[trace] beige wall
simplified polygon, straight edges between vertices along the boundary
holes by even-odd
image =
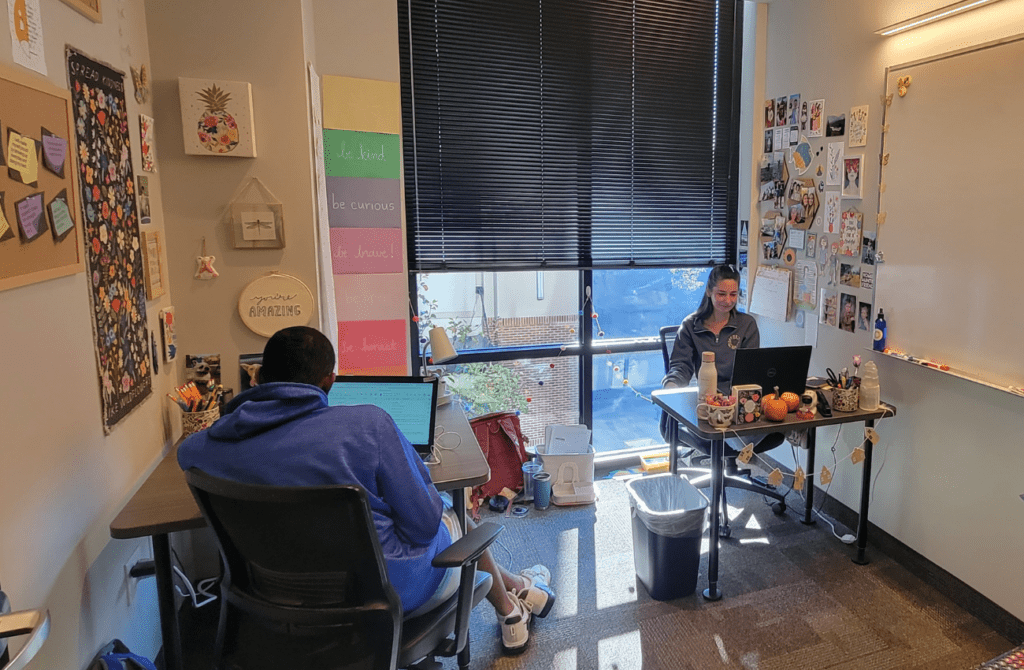
[[[238,390],[238,355],[262,352],[266,339],[248,330],[237,314],[239,292],[252,280],[274,269],[299,278],[318,295],[310,130],[302,1],[252,3],[246,0],[218,0],[216,15],[230,18],[230,29],[198,29],[197,16],[207,16],[212,23],[208,0],[187,0],[172,2],[147,2],[155,112],[166,217],[170,283],[174,293],[179,351],[183,354],[221,353],[224,384]],[[250,82],[252,91],[258,158],[186,156],[182,146],[178,76]],[[229,219],[229,202],[255,176],[284,204],[285,249],[234,250]],[[193,279],[204,237],[208,254],[216,256],[217,279],[205,281]],[[181,356],[177,368],[184,369]]]
[[[153,379],[153,394],[106,436],[102,432],[98,381],[85,273],[0,292],[0,337],[5,353],[3,384],[0,390],[0,486],[0,582],[16,608],[47,607],[52,615],[51,636],[32,667],[40,670],[82,668],[101,644],[116,636],[144,654],[154,654],[158,647],[153,580],[145,580],[130,605],[121,567],[137,548],[149,555],[147,541],[111,541],[108,525],[170,440],[164,397],[175,377],[165,365]],[[152,102],[140,105],[135,101],[128,67],[149,61],[142,0],[104,3],[104,22],[94,24],[58,0],[40,0],[48,81],[66,89],[65,42],[127,74],[126,95],[136,175],[140,169],[138,113],[153,115]],[[161,173],[150,175],[154,223],[144,229],[163,231]],[[12,63],[9,30],[0,30],[0,62],[29,76],[43,77]],[[148,326],[155,328],[159,308],[173,303],[169,294],[147,304]]]
[[[1019,618],[1024,618],[1024,578],[1019,569],[1019,557],[1024,549],[1024,506],[1020,499],[1024,455],[1019,447],[1023,423],[1021,398],[890,359],[878,359],[883,398],[898,406],[898,417],[879,422],[883,447],[877,450],[871,521]],[[765,98],[800,92],[804,99],[826,98],[826,113],[848,112],[855,105],[870,104],[869,144],[862,150],[870,167],[861,205],[867,222],[877,210],[881,111],[880,101],[885,67],[1024,32],[1024,0],[1008,0],[895,37],[881,38],[872,31],[950,3],[944,0],[891,3],[886,0],[774,0],[767,7],[766,53],[758,63],[765,73],[749,104],[759,111]],[[854,354],[872,355],[864,350],[865,338],[821,326],[812,362],[812,371],[846,366]],[[846,461],[829,491],[853,509],[858,509],[860,473]],[[759,319],[763,344],[802,344],[804,332],[793,325]],[[841,456],[849,453],[862,436],[853,426],[844,430],[836,448]],[[950,155],[955,158],[957,141],[965,141],[971,132],[1009,132],[1009,128],[973,128],[967,116],[964,138],[949,138]],[[836,431],[819,431],[818,464],[825,463]],[[900,164],[900,169],[925,172],[927,165]],[[885,227],[878,235],[879,250],[885,251]],[[755,138],[760,138],[761,120],[754,114]],[[760,156],[759,142],[753,142],[751,160]]]

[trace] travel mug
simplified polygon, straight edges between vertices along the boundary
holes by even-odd
[[[522,464],[524,484],[522,502],[528,502],[533,500],[534,496],[534,485],[533,476],[538,473],[542,472],[542,466],[539,462],[527,461]]]
[[[534,494],[534,505],[536,509],[541,510],[547,509],[550,503],[551,491],[551,475],[546,472],[539,472],[533,475],[534,487],[533,496]]]

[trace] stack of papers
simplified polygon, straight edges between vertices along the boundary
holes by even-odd
[[[545,430],[545,454],[580,454],[589,453],[591,432],[585,425],[548,425]]]

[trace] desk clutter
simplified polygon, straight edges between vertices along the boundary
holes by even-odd
[[[193,381],[174,388],[174,394],[167,394],[182,411],[182,429],[183,437],[187,436],[210,427],[220,416],[220,403],[225,394],[224,388],[218,384],[213,389],[203,393]]]

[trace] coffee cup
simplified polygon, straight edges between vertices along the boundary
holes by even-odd
[[[698,418],[707,422],[717,429],[727,428],[733,424],[735,417],[736,405],[722,406],[710,405],[706,403],[701,403],[697,405],[697,414]]]

